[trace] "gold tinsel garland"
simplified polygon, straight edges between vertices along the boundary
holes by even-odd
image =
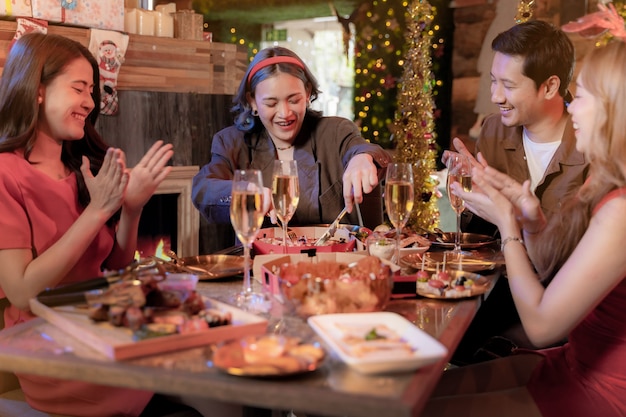
[[[436,168],[436,151],[433,90],[435,81],[431,71],[432,61],[431,57],[433,9],[426,0],[413,0],[408,9],[406,42],[407,46],[402,75],[398,92],[398,100],[394,123],[390,128],[396,142],[395,161],[412,163],[414,167],[415,203],[408,225],[418,231],[435,229],[439,222],[439,212],[437,202],[437,181],[430,176]]]

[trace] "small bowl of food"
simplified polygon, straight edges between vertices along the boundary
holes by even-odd
[[[359,261],[348,264],[333,261],[305,262],[300,262],[293,264],[284,264],[278,273],[281,292],[285,301],[293,306],[297,314],[304,318],[319,314],[382,311],[389,301],[393,285],[393,269],[391,264],[376,257],[364,255]]]
[[[366,248],[369,255],[377,257],[380,259],[391,261],[396,251],[396,246],[397,242],[395,239],[387,237],[380,235],[373,235],[368,237],[366,241]]]

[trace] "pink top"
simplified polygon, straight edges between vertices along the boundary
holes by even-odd
[[[82,211],[77,199],[77,187],[75,173],[62,180],[55,180],[30,165],[19,153],[0,153],[0,249],[34,248],[35,254],[41,254],[57,241],[77,219]],[[63,381],[47,378],[19,375],[20,383],[29,403],[33,408],[52,413],[86,416],[132,416],[141,414],[153,393],[101,386],[75,381]],[[109,227],[104,227],[71,271],[60,283],[64,284],[84,280],[102,275],[101,267],[112,250],[114,239],[114,230]],[[9,306],[4,313],[6,328],[33,318],[32,313]],[[0,287],[0,299],[6,296]]]
[[[528,384],[528,388],[540,409],[543,416],[547,417],[622,416],[626,415],[626,310],[624,306],[626,298],[626,278],[617,285],[585,319],[570,333],[568,341],[564,346],[542,351],[546,359],[537,368]],[[611,199],[626,195],[626,187],[609,193],[595,208],[594,213],[605,203]],[[623,256],[617,247],[616,252],[609,256]]]

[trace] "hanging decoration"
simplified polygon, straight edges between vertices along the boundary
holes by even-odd
[[[111,116],[117,114],[119,107],[119,102],[117,88],[118,75],[129,43],[129,35],[115,31],[96,29],[90,29],[90,36],[89,49],[96,58],[98,63],[100,75],[100,87],[101,93],[100,114]]]
[[[344,52],[347,59],[349,59],[350,53],[349,49],[354,30],[354,23],[357,18],[362,18],[365,11],[368,6],[367,3],[362,3],[348,16],[343,16],[339,13],[334,4],[330,1],[329,6],[333,15],[335,16],[342,27],[343,42]]]
[[[525,22],[531,19],[533,15],[533,11],[535,6],[535,0],[519,0],[517,7],[517,12],[515,18],[515,23],[517,24]]]
[[[578,33],[582,36],[590,38],[597,38],[596,46],[604,45],[613,38],[616,38],[626,42],[626,29],[625,25],[626,13],[626,4],[622,2],[617,2],[606,5],[602,3],[598,3],[598,7],[599,11],[588,14],[572,22],[570,22],[562,26],[563,31],[571,33]]]
[[[431,51],[432,45],[432,31],[431,26],[434,16],[431,5],[425,0],[413,0],[408,9],[406,39],[407,48],[403,66],[403,73],[400,79],[396,113],[391,129],[396,144],[396,152],[394,157],[396,161],[412,163],[414,167],[415,201],[413,212],[407,225],[417,231],[434,230],[439,221],[439,212],[437,204],[438,183],[430,174],[435,171],[437,152],[435,132],[433,90],[435,86],[435,77],[431,71],[432,65]]]

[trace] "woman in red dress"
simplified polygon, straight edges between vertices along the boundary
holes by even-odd
[[[9,327],[34,318],[29,309],[29,300],[45,289],[102,275],[104,267],[115,271],[132,263],[137,244],[138,224],[142,209],[171,168],[166,166],[173,154],[172,145],[157,141],[132,170],[127,169],[123,150],[108,147],[93,128],[99,111],[100,94],[97,62],[88,49],[77,42],[61,36],[33,33],[22,36],[11,48],[0,81],[0,246],[0,298],[7,298],[10,304],[4,311],[5,326]],[[18,375],[26,400],[34,409],[66,415],[99,417],[112,416],[165,415],[169,401],[155,405],[153,392],[103,386],[76,381],[65,381],[29,375]],[[176,403],[170,409],[181,409]]]

